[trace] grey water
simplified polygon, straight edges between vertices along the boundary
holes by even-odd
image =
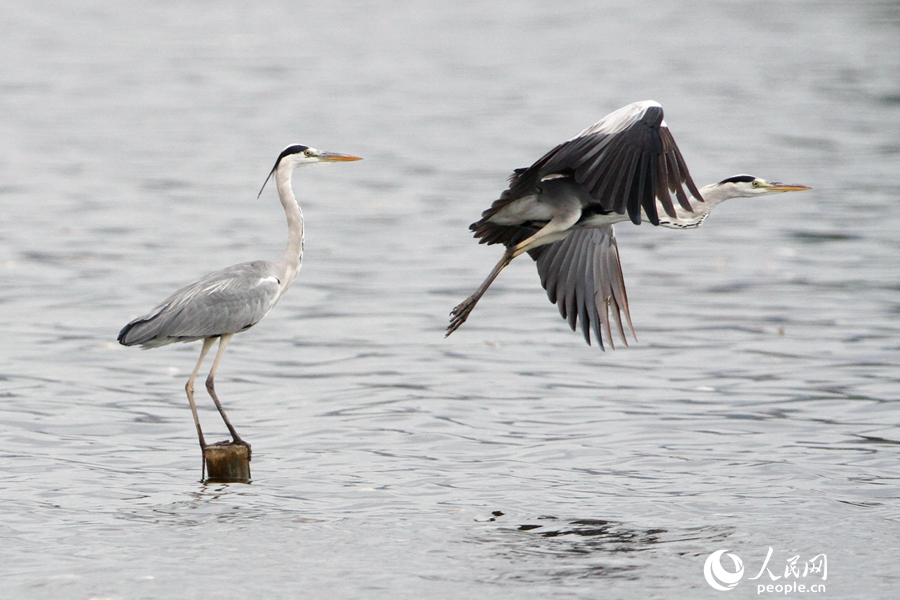
[[[0,597],[21,599],[244,598],[893,598],[900,584],[900,403],[900,4],[892,1],[436,2],[140,2],[14,0],[0,8],[0,538]],[[723,204],[698,231],[674,231],[623,223],[617,233],[638,341],[604,352],[584,344],[549,303],[528,257],[513,261],[459,332],[444,340],[449,311],[482,281],[501,251],[475,243],[466,227],[500,194],[510,173],[625,103],[657,100],[699,186],[739,173],[814,187],[813,191]],[[141,352],[115,343],[119,328],[185,283],[238,261],[278,257],[287,236],[283,213],[272,188],[255,197],[279,151],[292,142],[363,156],[365,161],[303,169],[293,179],[307,222],[307,251],[296,284],[262,323],[235,338],[221,364],[216,386],[235,427],[253,444],[252,484],[206,485],[200,482],[200,454],[183,387],[200,350],[197,343]],[[745,573],[733,590],[717,591],[704,577],[704,564],[719,549],[741,558]],[[208,397],[197,393],[208,440],[228,437]]]

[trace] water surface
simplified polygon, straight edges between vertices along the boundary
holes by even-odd
[[[5,596],[20,598],[714,598],[702,569],[709,554],[722,548],[743,558],[746,574],[730,596],[757,596],[755,576],[771,546],[771,572],[782,575],[788,558],[828,557],[827,598],[888,598],[898,589],[898,302],[900,151],[900,10],[890,2],[436,3],[143,3],[140,7],[46,0],[13,2],[1,22],[0,264],[2,499],[0,562]],[[658,101],[699,185],[740,173],[813,186],[815,191],[725,204],[697,231],[682,232],[624,225],[617,232],[639,342],[607,353],[585,345],[550,305],[526,259],[508,267],[461,330],[443,340],[448,311],[476,287],[500,254],[473,241],[466,227],[504,189],[507,175],[622,104],[650,98]],[[293,142],[366,157],[362,162],[301,170],[293,182],[307,218],[307,253],[295,286],[261,325],[237,337],[223,360],[216,386],[237,428],[253,445],[252,485],[202,485],[199,453],[183,387],[200,347],[196,343],[143,352],[114,343],[119,328],[183,284],[234,262],[279,256],[286,235],[274,190],[255,196],[280,149]],[[201,417],[212,441],[227,436],[209,400],[201,398]]]

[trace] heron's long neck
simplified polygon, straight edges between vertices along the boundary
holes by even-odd
[[[278,193],[287,218],[288,228],[288,240],[283,257],[278,262],[279,276],[284,290],[293,280],[301,264],[304,247],[304,219],[300,208],[292,191],[291,184],[292,168],[278,168],[275,175]]]
[[[722,190],[720,186],[714,184],[699,188],[703,201],[691,196],[687,197],[694,212],[691,212],[683,209],[678,202],[674,202],[677,218],[673,219],[660,210],[660,226],[679,229],[699,227],[715,206],[731,196],[721,194]]]

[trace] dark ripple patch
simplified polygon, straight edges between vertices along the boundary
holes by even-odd
[[[643,577],[650,557],[637,559],[638,554],[668,547],[668,555],[689,555],[697,552],[697,542],[701,542],[703,548],[716,545],[729,537],[734,531],[730,528],[708,526],[684,529],[680,531],[658,527],[643,528],[608,519],[587,518],[564,520],[544,514],[512,528],[500,526],[490,540],[481,540],[500,544],[502,555],[518,567],[509,579],[522,582],[569,581],[573,580],[622,578],[634,581]],[[502,511],[494,511],[494,516],[486,521],[499,521]],[[683,545],[684,549],[672,551],[673,546]],[[547,557],[557,557],[555,562],[547,562]]]
[[[831,242],[852,241],[861,240],[862,236],[842,232],[828,231],[796,231],[791,233],[791,237],[799,241],[807,243],[822,243]]]
[[[192,186],[191,182],[182,179],[166,178],[148,178],[141,182],[141,187],[147,191],[163,192],[188,189]]]

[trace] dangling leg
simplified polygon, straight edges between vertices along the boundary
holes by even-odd
[[[219,346],[216,357],[206,381],[206,387],[231,435],[234,443],[244,443],[239,436],[227,417],[216,395],[214,387],[214,378],[221,358],[225,349],[235,334],[227,334],[220,337]]]
[[[500,272],[515,258],[533,248],[564,239],[568,234],[570,229],[577,221],[581,214],[581,208],[580,204],[567,207],[567,212],[562,212],[534,234],[516,245],[508,247],[499,261],[485,280],[474,293],[451,311],[451,320],[445,338],[451,334],[463,324],[477,303]]]
[[[477,303],[502,270],[514,259],[514,248],[509,248],[504,253],[502,257],[485,280],[473,294],[454,308],[451,312],[451,320],[446,332],[445,337],[451,334],[463,324]]]
[[[187,395],[198,434],[200,446],[205,449],[206,445],[201,428],[197,411],[194,399],[194,383],[196,376],[205,357],[209,351],[215,340],[214,338],[208,338],[203,340],[203,344],[200,356],[192,373],[185,387]]]

